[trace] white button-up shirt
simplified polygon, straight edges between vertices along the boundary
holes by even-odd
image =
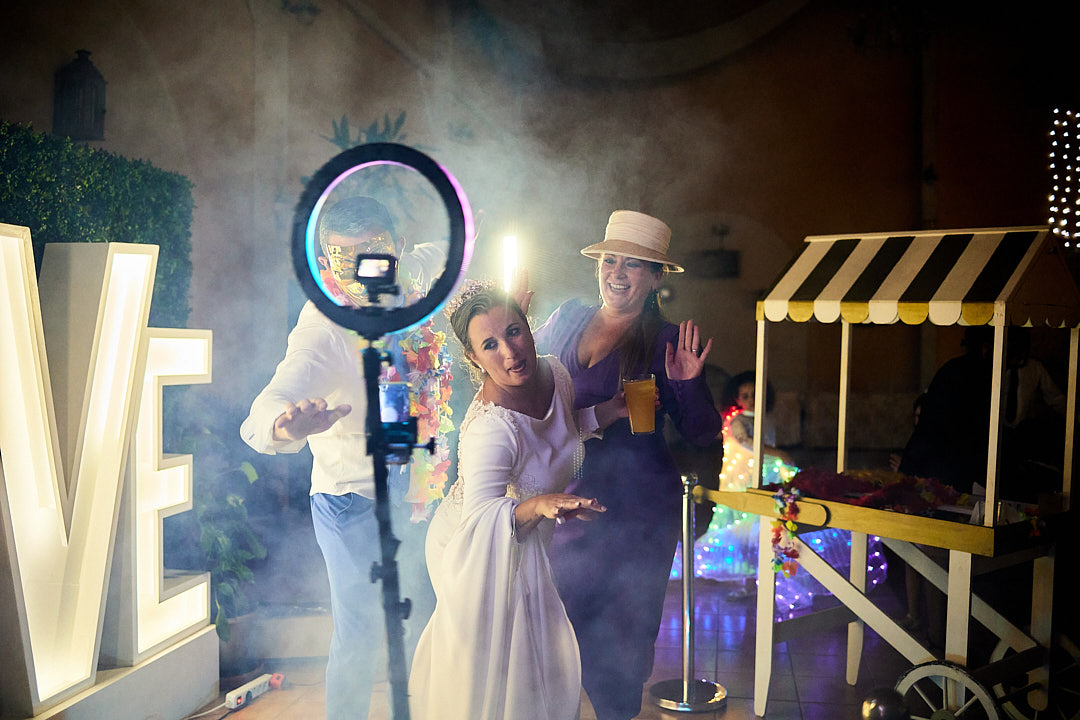
[[[296,325],[289,335],[286,353],[268,384],[253,401],[249,415],[241,425],[241,434],[245,442],[261,454],[297,453],[306,443],[310,446],[313,457],[311,492],[338,495],[354,492],[370,498],[374,497],[373,462],[366,449],[366,392],[357,334],[332,323],[309,300],[301,311]],[[273,438],[274,423],[289,402],[298,403],[305,398],[325,398],[329,408],[348,403],[353,410],[325,431],[297,441],[278,441]]]

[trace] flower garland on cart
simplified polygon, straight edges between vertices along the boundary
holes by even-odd
[[[771,522],[773,555],[771,566],[774,573],[782,573],[789,578],[796,574],[799,554],[793,541],[797,530],[797,520],[799,513],[797,502],[800,497],[799,489],[790,487],[790,481],[784,481],[776,491],[774,495],[778,518]]]
[[[970,503],[970,496],[962,495],[952,488],[933,478],[920,478],[886,470],[851,470],[840,473],[819,468],[807,468],[800,471],[787,483],[802,496],[878,509],[887,509],[910,514],[927,515],[943,505],[962,505]]]
[[[735,589],[728,597],[734,599],[750,597],[755,590],[760,517],[716,504],[708,529],[694,544],[695,577],[731,584]],[[815,596],[828,595],[828,591],[808,573],[797,573],[797,554],[790,539],[797,514],[796,500],[801,495],[788,490],[792,497],[779,497],[778,514],[783,515],[790,504],[790,516],[772,527],[773,548],[772,569],[779,574],[775,592],[776,617],[783,618],[812,608]],[[731,407],[724,415],[724,455],[719,477],[719,489],[737,492],[748,488],[755,470],[755,461],[752,448],[745,447],[734,436],[732,425],[744,411]],[[850,562],[851,533],[831,527],[801,535],[802,540],[826,560],[846,570]],[[799,471],[798,467],[785,463],[779,458],[767,454],[762,467],[762,485],[770,489],[784,488]],[[868,560],[868,583],[872,586],[884,581],[887,571],[887,564],[878,538],[871,538]],[[671,571],[671,579],[681,578],[681,544]]]

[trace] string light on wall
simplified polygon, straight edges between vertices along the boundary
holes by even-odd
[[[1051,191],[1048,195],[1049,216],[1048,223],[1051,231],[1062,238],[1065,248],[1075,248],[1080,236],[1080,156],[1077,145],[1080,140],[1080,112],[1055,108],[1053,112],[1053,122],[1049,134],[1050,145],[1048,153]]]

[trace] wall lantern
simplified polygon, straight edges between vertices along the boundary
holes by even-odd
[[[78,49],[76,59],[60,68],[55,74],[54,87],[54,103],[53,134],[75,140],[104,140],[105,98],[106,81],[90,60],[90,51]]]
[[[716,279],[732,279],[739,278],[741,273],[740,254],[738,250],[723,248],[723,241],[731,233],[728,225],[714,225],[711,229],[711,234],[717,239],[717,248],[694,251],[687,254],[684,259],[688,276]]]

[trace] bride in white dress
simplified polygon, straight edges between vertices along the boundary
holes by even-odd
[[[426,540],[426,560],[438,603],[416,647],[409,684],[411,717],[415,720],[572,720],[577,718],[580,699],[580,661],[576,637],[556,590],[545,549],[556,522],[592,518],[606,509],[595,500],[562,493],[582,459],[582,442],[627,413],[621,395],[593,408],[573,411],[573,387],[566,369],[553,357],[537,358],[530,328],[518,305],[499,290],[481,285],[465,290],[453,304],[451,322],[469,362],[483,373],[482,383],[460,427],[458,478],[433,516]]]

